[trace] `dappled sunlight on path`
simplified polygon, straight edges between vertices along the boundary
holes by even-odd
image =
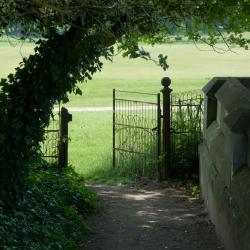
[[[90,227],[94,229],[96,233],[85,239],[81,245],[81,249],[96,250],[155,250],[168,249],[199,250],[211,250],[222,249],[221,245],[216,236],[213,227],[209,221],[206,214],[203,209],[201,200],[188,197],[183,190],[171,189],[169,188],[165,189],[145,190],[126,186],[110,186],[98,184],[90,187],[97,192],[103,206],[102,211],[98,214],[88,218],[87,222]]]

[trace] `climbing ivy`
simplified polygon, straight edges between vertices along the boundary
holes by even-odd
[[[38,41],[35,49],[35,53],[22,61],[15,74],[10,74],[7,79],[2,79],[0,83],[1,87],[0,98],[0,149],[1,147],[0,162],[1,176],[0,187],[1,195],[9,200],[13,200],[22,187],[28,173],[29,165],[36,155],[38,151],[39,142],[43,139],[44,128],[48,125],[53,106],[57,101],[67,101],[67,93],[75,92],[79,91],[76,86],[77,81],[88,79],[97,71],[101,69],[102,65],[99,59],[101,55],[110,56],[110,49],[102,47],[102,43],[93,43],[93,40],[98,41],[99,39],[91,35],[71,29],[66,33],[62,35],[55,33],[51,34],[49,38]]]
[[[18,25],[21,30],[22,37],[29,37],[35,35],[43,38],[36,42],[35,53],[22,61],[16,71],[5,79],[0,79],[0,194],[3,199],[13,204],[22,188],[29,171],[29,166],[36,158],[39,147],[39,143],[43,138],[44,128],[48,125],[54,104],[59,101],[67,101],[67,94],[72,92],[81,93],[75,84],[79,81],[85,81],[91,78],[96,71],[101,70],[102,64],[99,57],[103,56],[107,59],[112,59],[114,49],[113,44],[117,43],[118,50],[122,50],[124,55],[132,58],[141,57],[148,60],[152,60],[149,54],[138,46],[139,42],[143,41],[153,44],[157,42],[165,42],[171,35],[177,38],[185,36],[195,42],[202,41],[212,46],[218,42],[223,41],[230,50],[229,43],[234,43],[247,49],[250,40],[241,35],[245,31],[249,31],[249,17],[250,9],[249,1],[232,1],[226,0],[216,1],[204,0],[200,1],[192,0],[170,0],[166,1],[154,0],[140,0],[136,1],[126,0],[121,1],[107,0],[103,1],[99,0],[62,0],[58,1],[50,0],[39,1],[35,0],[26,1],[18,0],[0,0],[0,35],[13,26]],[[159,55],[158,63],[165,71],[168,67],[166,55]]]
[[[151,59],[149,54],[140,49],[137,44],[139,40],[134,41],[128,36],[122,36],[123,30],[116,28],[116,24],[112,26],[112,36],[104,28],[80,28],[80,20],[69,28],[61,30],[52,28],[44,34],[44,38],[36,42],[36,46],[33,54],[23,60],[16,69],[15,74],[11,74],[5,79],[1,79],[0,84],[1,89],[0,94],[0,147],[1,151],[0,158],[0,190],[2,198],[11,204],[13,204],[23,187],[29,171],[29,167],[33,160],[37,158],[37,153],[39,150],[39,143],[43,140],[44,130],[48,123],[55,103],[63,101],[67,103],[67,97],[68,93],[80,93],[80,89],[76,87],[76,83],[80,81],[82,82],[91,79],[93,74],[102,69],[102,63],[100,60],[101,56],[111,60],[114,52],[113,43],[119,39],[120,48],[126,53],[126,56],[136,57],[142,56],[145,59]],[[163,62],[161,57],[159,63],[166,68],[167,64]],[[135,56],[135,48],[136,47],[137,55]]]

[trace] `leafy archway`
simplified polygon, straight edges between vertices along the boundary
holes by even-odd
[[[0,104],[0,191],[3,198],[15,200],[16,194],[21,190],[29,169],[29,164],[37,153],[40,142],[43,138],[44,128],[48,123],[55,101],[67,101],[67,94],[72,92],[81,93],[75,84],[79,81],[84,81],[90,78],[96,71],[101,70],[102,64],[99,57],[103,56],[107,59],[111,59],[114,51],[113,45],[117,43],[118,49],[124,51],[124,55],[132,58],[139,57],[150,59],[150,55],[139,47],[139,42],[143,40],[149,43],[164,42],[173,36],[177,37],[184,36],[196,41],[201,40],[213,46],[222,39],[230,50],[230,43],[235,43],[247,48],[248,41],[240,34],[249,28],[248,14],[250,9],[248,1],[197,1],[193,0],[185,1],[149,1],[145,0],[135,1],[125,0],[121,1],[75,0],[68,0],[54,1],[50,0],[40,1],[34,0],[30,1],[18,0],[6,1],[2,0],[0,4],[0,28],[2,32],[16,25],[20,27],[24,38],[37,35],[42,38],[36,43],[35,53],[22,61],[14,74],[10,74],[7,79],[1,79]],[[166,70],[167,65],[165,56],[159,54],[158,63]],[[226,32],[235,32],[232,34],[225,36]],[[206,36],[202,36],[205,32]]]

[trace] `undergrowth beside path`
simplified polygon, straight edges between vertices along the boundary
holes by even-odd
[[[19,197],[17,207],[11,210],[0,201],[0,249],[37,250],[46,250],[51,249],[55,250],[64,249],[71,250],[78,249],[78,242],[85,234],[89,233],[89,228],[85,225],[84,218],[87,213],[92,212],[99,208],[95,199],[95,194],[87,189],[84,181],[72,168],[68,168],[61,172],[56,166],[48,166],[46,167],[37,167],[32,169],[27,183],[23,195]]]

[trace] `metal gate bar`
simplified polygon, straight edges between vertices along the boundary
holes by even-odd
[[[114,90],[113,91],[113,167],[120,167],[127,168],[129,172],[133,167],[132,171],[139,175],[143,175],[150,170],[155,173],[156,172],[154,168],[159,161],[159,157],[161,152],[160,147],[160,133],[161,128],[160,121],[160,94],[153,94],[125,91]],[[136,100],[133,98],[126,96],[126,94],[135,95],[138,97],[143,96],[143,99],[154,99],[154,101],[148,101]],[[122,97],[124,93],[126,97]],[[130,165],[134,163],[134,167]]]
[[[133,169],[138,168],[137,175],[144,175],[149,168],[156,173],[155,168],[157,166],[158,179],[165,180],[178,172],[188,169],[192,172],[194,167],[198,169],[197,161],[198,157],[198,146],[202,133],[203,95],[200,91],[192,91],[172,93],[170,88],[171,80],[166,77],[162,79],[163,90],[161,90],[163,98],[162,109],[161,113],[161,99],[160,94],[154,94],[126,91],[113,90],[113,167],[118,167],[128,168],[129,162],[134,164]]]

